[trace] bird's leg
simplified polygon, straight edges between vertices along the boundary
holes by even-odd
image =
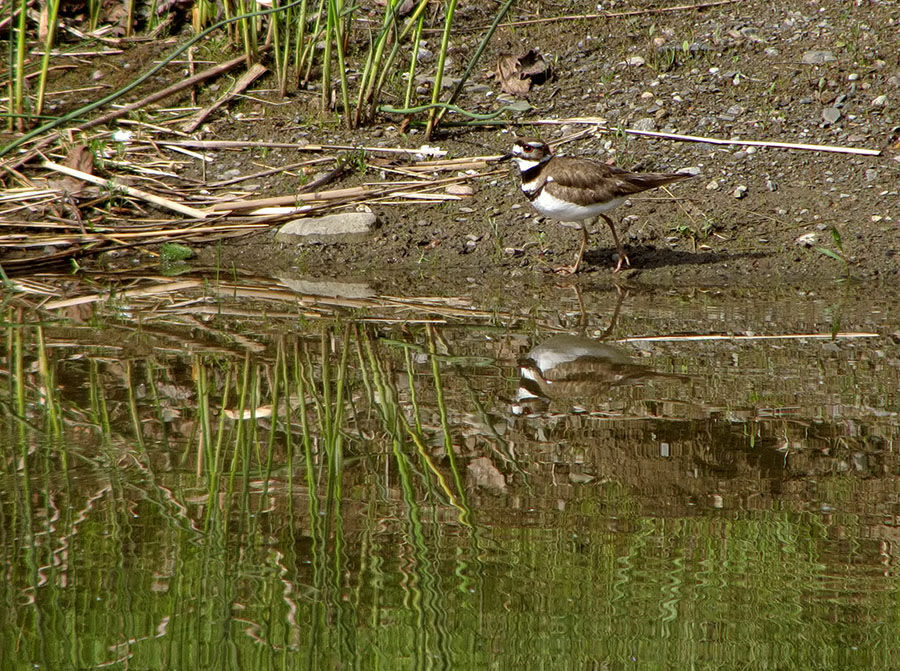
[[[574,264],[571,266],[567,266],[559,267],[554,270],[557,274],[566,275],[571,275],[577,273],[580,267],[588,242],[588,231],[584,222],[581,227],[582,237],[583,237],[579,251]]]
[[[618,262],[613,272],[618,272],[621,270],[623,263],[630,267],[630,261],[624,249],[619,240],[613,221],[605,214],[601,213],[600,215],[607,223],[611,231],[616,247],[618,255]]]

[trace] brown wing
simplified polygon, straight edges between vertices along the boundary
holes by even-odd
[[[690,175],[678,173],[634,173],[596,161],[559,156],[552,159],[559,170],[553,181],[555,185],[554,191],[556,196],[581,204],[604,202],[624,197],[673,182],[689,178]]]

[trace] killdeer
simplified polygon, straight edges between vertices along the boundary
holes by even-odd
[[[625,351],[590,338],[570,335],[557,335],[532,348],[519,362],[520,377],[519,386],[510,411],[516,415],[545,413],[553,400],[584,403],[595,406],[615,387],[638,385],[653,379],[671,379],[685,382],[691,378],[687,375],[657,372],[644,365],[634,363]]]
[[[603,218],[611,230],[618,254],[618,261],[613,272],[618,272],[624,264],[630,265],[630,261],[618,238],[613,222],[605,213],[623,202],[628,196],[653,188],[691,177],[688,173],[634,173],[590,159],[553,155],[548,145],[539,139],[521,138],[516,141],[511,152],[501,157],[500,161],[512,159],[516,162],[521,174],[521,189],[541,215],[565,222],[579,222],[583,237],[580,249],[574,264],[555,269],[560,274],[573,274],[578,271],[588,242],[588,232],[583,222],[598,216]]]

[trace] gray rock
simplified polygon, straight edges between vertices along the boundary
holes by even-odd
[[[433,62],[435,57],[433,52],[426,48],[420,45],[417,55],[417,62],[423,64],[427,64]]]
[[[472,196],[475,192],[474,187],[468,184],[450,184],[445,187],[445,192],[452,195],[463,196]]]
[[[841,117],[841,112],[837,108],[833,107],[828,107],[822,110],[822,114],[823,120],[828,124],[833,124],[837,122]]]
[[[748,187],[744,185],[738,185],[734,190],[732,194],[734,198],[739,199],[746,197],[748,189]]]
[[[656,123],[654,119],[650,117],[643,117],[634,122],[632,126],[633,130],[646,131],[656,131]]]
[[[826,50],[811,50],[803,53],[801,60],[803,64],[820,65],[830,62],[833,62],[837,60],[833,52]]]
[[[320,242],[324,243],[349,242],[365,239],[374,227],[377,221],[374,214],[365,212],[345,212],[318,217],[302,218],[286,223],[275,236],[275,241],[287,243],[301,243]]]

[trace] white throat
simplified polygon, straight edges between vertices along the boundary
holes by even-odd
[[[516,163],[520,171],[520,172],[524,172],[542,163],[549,159],[549,157],[545,158],[543,161],[531,160],[520,156],[516,156],[512,158]]]

